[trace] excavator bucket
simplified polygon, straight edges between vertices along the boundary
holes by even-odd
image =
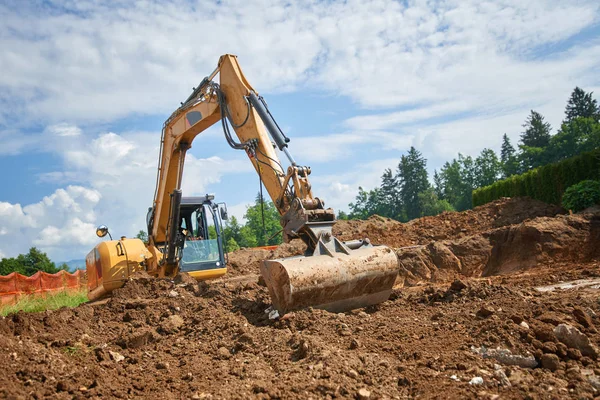
[[[261,273],[269,290],[274,308],[282,315],[290,311],[311,307],[336,312],[341,312],[380,303],[388,299],[399,271],[397,256],[388,246],[368,246],[354,250],[309,256],[302,256],[262,261]]]

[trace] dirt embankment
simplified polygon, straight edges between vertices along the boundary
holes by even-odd
[[[344,221],[338,221],[334,227],[334,234],[343,240],[361,239],[367,237],[375,244],[384,244],[395,248],[416,245],[428,244],[432,241],[461,238],[496,228],[520,223],[526,220],[538,217],[551,217],[566,212],[560,207],[551,205],[529,198],[503,198],[493,202],[462,212],[445,212],[437,216],[420,218],[406,223],[401,223],[391,219],[378,216],[373,216],[365,221],[354,220]]]
[[[557,262],[588,262],[600,256],[600,213],[595,214],[559,215],[553,218],[543,217],[528,220],[521,223],[490,230],[454,240],[443,240],[416,247],[397,249],[401,270],[401,278],[405,279],[404,284],[413,285],[423,281],[433,281],[446,280],[458,276],[470,276],[474,277],[511,274],[537,267],[550,267]]]
[[[197,283],[184,274],[173,281],[140,275],[130,281],[106,303],[34,314],[21,313],[0,319],[0,366],[0,398],[185,398],[206,399],[229,398],[287,399],[326,398],[378,399],[413,398],[592,398],[600,393],[600,306],[597,288],[591,285],[575,290],[538,291],[534,287],[577,279],[600,279],[600,214],[560,215],[557,208],[522,199],[501,201],[464,213],[452,213],[402,224],[375,218],[361,222],[340,222],[337,226],[344,240],[367,236],[374,242],[399,247],[398,243],[417,247],[397,250],[402,262],[402,284],[418,286],[398,286],[389,300],[377,306],[340,314],[305,309],[271,321],[266,311],[270,304],[267,290],[252,279]],[[232,275],[257,274],[261,257],[280,257],[303,251],[294,243],[271,252],[242,250],[229,255]]]
[[[4,369],[0,377],[0,397],[115,398],[303,398],[451,398],[468,397],[491,398],[555,397],[590,398],[596,393],[600,370],[595,344],[600,342],[597,291],[566,291],[539,293],[530,287],[539,277],[531,274],[526,281],[512,282],[509,277],[396,290],[390,300],[376,307],[337,315],[314,309],[292,313],[279,320],[270,320],[264,310],[270,305],[265,289],[257,285],[201,284],[183,279],[180,283],[141,277],[131,281],[105,305],[88,305],[38,314],[19,314],[0,320],[0,362]],[[598,263],[554,271],[557,279],[600,276]],[[576,331],[593,346],[566,345],[555,332],[561,323]],[[517,358],[506,357],[501,362],[485,353],[498,348]]]

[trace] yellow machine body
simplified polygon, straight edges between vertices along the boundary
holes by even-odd
[[[101,297],[115,289],[122,287],[125,281],[136,271],[143,270],[152,256],[142,241],[138,239],[121,239],[101,242],[95,246],[93,250],[89,252],[86,258],[86,266],[88,281],[88,299],[93,300]]]
[[[144,268],[157,277],[172,276],[182,269],[198,280],[210,279],[223,275],[226,271],[221,261],[212,268],[204,267],[193,268],[186,266],[185,244],[190,234],[189,224],[182,225],[183,208],[181,186],[186,152],[191,148],[194,138],[217,122],[222,124],[224,135],[230,147],[245,152],[279,213],[284,242],[299,238],[307,245],[306,256],[266,261],[260,268],[275,306],[281,313],[307,307],[318,307],[333,311],[339,311],[376,304],[388,298],[399,270],[398,261],[393,251],[384,246],[373,246],[364,238],[343,242],[334,237],[332,228],[335,223],[335,211],[331,208],[326,208],[323,200],[313,195],[310,181],[311,167],[296,163],[288,147],[289,141],[271,114],[265,101],[252,86],[242,71],[236,56],[227,53],[220,58],[216,69],[193,89],[192,93],[165,122],[162,132],[156,191],[153,203],[148,215],[148,246],[133,239],[106,242],[99,245],[88,255],[88,273],[90,277],[90,298],[98,297],[120,286],[134,270]],[[280,161],[278,151],[285,155],[289,163],[286,169]],[[189,240],[208,240],[205,232]],[[219,74],[219,82],[212,80]]]

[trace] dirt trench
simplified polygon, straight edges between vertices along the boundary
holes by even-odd
[[[0,366],[0,397],[9,398],[249,398],[351,398],[372,399],[417,398],[591,398],[600,393],[598,290],[593,284],[570,290],[536,290],[536,286],[600,277],[598,213],[564,215],[561,209],[524,199],[502,200],[468,212],[447,214],[403,224],[379,218],[338,223],[339,236],[363,233],[374,241],[398,247],[420,246],[397,250],[404,270],[391,298],[378,306],[337,314],[312,309],[295,312],[273,320],[265,312],[271,306],[266,289],[252,280],[236,279],[258,273],[259,255],[245,249],[230,255],[233,280],[208,283],[196,282],[183,274],[173,281],[140,275],[130,281],[106,303],[34,314],[21,313],[0,319]],[[279,256],[302,252],[301,246],[290,245],[277,249]],[[565,329],[580,341],[575,343],[564,338]],[[402,238],[391,227],[402,230]]]

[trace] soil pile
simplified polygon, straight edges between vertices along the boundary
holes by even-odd
[[[595,212],[550,218],[544,215],[560,212],[557,208],[525,199],[499,201],[465,213],[449,213],[404,224],[375,217],[367,221],[339,222],[346,239],[356,239],[362,231],[376,243],[420,245],[397,250],[402,264],[402,284],[419,286],[397,286],[389,300],[374,307],[337,314],[311,309],[290,313],[278,318],[270,314],[270,301],[266,288],[255,283],[260,259],[302,253],[302,244],[284,245],[273,252],[241,250],[229,255],[233,279],[198,283],[184,273],[173,280],[152,278],[138,273],[106,303],[34,314],[20,313],[0,319],[0,366],[0,398],[101,398],[187,398],[202,399],[235,398],[281,399],[334,398],[385,399],[413,397],[430,398],[591,398],[600,392],[600,307],[597,287],[589,283],[576,289],[540,291],[534,287],[578,279],[600,279],[600,214]],[[246,272],[251,279],[241,279]]]
[[[244,248],[228,253],[228,276],[234,276],[259,273],[260,264],[262,260],[288,257],[303,254],[306,248],[305,244],[300,240],[294,240],[289,243],[284,243],[280,245],[274,250]]]
[[[517,224],[529,219],[539,217],[550,217],[564,213],[563,208],[526,197],[524,198],[503,198],[467,211],[459,212],[445,212],[437,216],[420,218],[406,223],[401,223],[391,219],[378,216],[373,216],[365,221],[352,220],[346,221],[338,221],[334,227],[334,232],[340,239],[345,240],[359,239],[367,237],[375,244],[385,244],[392,247],[400,247],[426,244],[435,240],[455,239],[475,234],[499,227]]]
[[[423,281],[435,281],[446,280],[459,276],[481,276],[504,275],[542,266],[550,266],[556,262],[587,262],[600,256],[600,212],[590,212],[576,215],[559,215],[553,218],[543,217],[533,219],[517,224],[494,229],[457,239],[433,242],[424,246],[397,249],[401,267],[401,277],[406,285],[413,285]]]
[[[19,314],[0,320],[0,362],[4,369],[0,377],[0,397],[114,398],[339,398],[468,397],[491,398],[555,397],[592,398],[599,386],[600,365],[596,345],[600,340],[596,289],[539,293],[530,286],[539,280],[536,274],[512,283],[510,277],[460,281],[449,284],[397,290],[390,300],[376,307],[339,314],[316,310],[299,311],[271,321],[264,311],[270,306],[265,289],[253,283],[240,285],[196,283],[184,277],[174,282],[140,275],[134,278],[105,305],[89,305],[37,314]],[[554,271],[555,279],[600,276],[598,263]]]

